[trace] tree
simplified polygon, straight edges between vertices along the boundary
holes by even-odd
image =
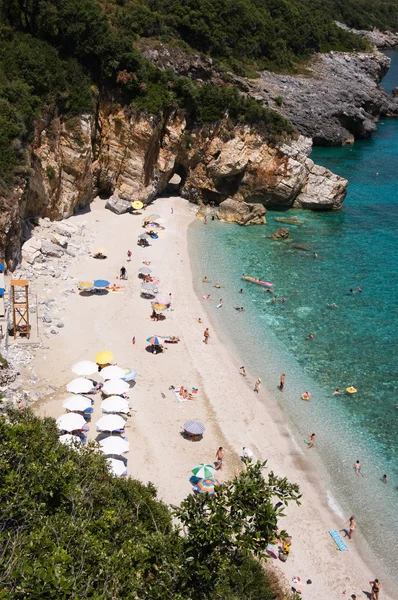
[[[191,495],[184,500],[180,507],[173,507],[174,513],[182,524],[184,533],[183,552],[187,579],[186,583],[197,589],[199,598],[204,598],[221,582],[232,566],[242,565],[249,557],[266,558],[266,545],[275,539],[287,536],[285,531],[279,529],[278,520],[284,516],[284,508],[291,501],[298,503],[301,496],[297,485],[289,483],[286,478],[281,478],[270,472],[267,479],[262,475],[267,462],[253,463],[246,458],[246,469],[235,477],[232,482],[223,484],[214,494]]]

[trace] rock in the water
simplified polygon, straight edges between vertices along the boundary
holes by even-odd
[[[348,181],[334,174],[322,166],[315,165],[310,173],[307,181],[296,198],[293,205],[296,208],[301,208],[315,210],[339,210],[341,207],[346,194],[346,189]]]
[[[284,240],[288,238],[290,234],[290,230],[291,229],[282,227],[274,232],[273,233],[271,236],[271,238],[278,241],[280,240]]]
[[[396,87],[392,89],[392,94],[394,97],[398,97],[398,87]]]
[[[306,221],[300,220],[299,220],[297,216],[292,216],[294,217],[275,217],[274,220],[285,224],[300,226],[305,224]]]
[[[105,208],[110,210],[116,214],[123,214],[127,212],[131,207],[131,202],[121,199],[117,195],[113,195],[106,201]]]
[[[266,209],[262,204],[257,203],[251,204],[241,201],[231,199],[227,199],[220,204],[218,216],[222,220],[229,222],[234,222],[241,225],[263,224],[266,223],[265,217]]]

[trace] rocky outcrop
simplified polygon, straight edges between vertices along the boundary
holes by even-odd
[[[269,71],[261,72],[261,79],[249,80],[239,77],[234,77],[241,89],[264,104],[278,111],[294,124],[300,133],[313,139],[314,144],[323,145],[339,145],[352,142],[356,139],[369,137],[376,128],[375,122],[379,117],[389,115],[398,115],[398,99],[391,96],[378,86],[389,68],[390,59],[379,52],[369,53],[347,53],[332,52],[316,55],[308,65],[305,74],[295,75],[276,74]]]
[[[257,224],[259,225],[267,223],[265,218],[266,210],[262,204],[251,204],[231,199],[227,199],[220,204],[218,215],[219,219],[229,222],[234,222],[240,225],[250,225]]]
[[[234,126],[227,120],[212,125],[190,128],[180,110],[166,112],[161,118],[155,119],[104,103],[99,106],[95,133],[90,118],[86,117],[62,124],[57,116],[40,125],[31,152],[29,172],[25,185],[14,192],[14,202],[9,201],[0,219],[5,225],[0,235],[6,244],[6,259],[10,267],[18,262],[21,242],[30,237],[31,227],[21,226],[26,219],[35,222],[39,216],[54,220],[70,216],[77,209],[87,206],[98,193],[109,196],[106,207],[119,214],[130,209],[132,199],[147,203],[163,191],[176,173],[181,179],[179,193],[191,202],[220,204],[229,199],[242,204],[236,211],[225,210],[226,217],[242,223],[264,222],[265,208],[289,208],[294,205],[314,209],[338,210],[345,195],[346,181],[324,169],[320,172],[308,157],[312,147],[311,140],[302,136],[272,144],[261,129],[245,125]],[[24,259],[31,264],[40,260],[40,256],[73,252],[68,243],[68,229],[62,224],[56,235],[40,247],[24,246]]]
[[[373,30],[359,30],[350,28],[344,24],[339,22],[335,22],[337,26],[345,30],[353,33],[366,40],[375,47],[381,49],[394,48],[398,46],[398,33],[389,31],[381,31],[375,27]]]
[[[285,240],[289,237],[290,233],[290,229],[286,227],[282,227],[272,233],[270,237],[274,240],[278,241],[283,240]]]

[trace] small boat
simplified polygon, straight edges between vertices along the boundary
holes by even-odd
[[[357,393],[357,389],[352,386],[351,386],[347,388],[346,387],[346,392],[350,394],[354,394]]]
[[[243,275],[242,276],[242,280],[249,281],[257,284],[263,286],[271,288],[273,285],[272,283],[263,281],[249,276]]]

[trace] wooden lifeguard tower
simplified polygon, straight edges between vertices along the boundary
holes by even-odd
[[[18,334],[25,336],[29,339],[31,329],[29,319],[29,294],[28,289],[29,285],[28,280],[11,280],[11,294],[13,329],[14,341]]]

